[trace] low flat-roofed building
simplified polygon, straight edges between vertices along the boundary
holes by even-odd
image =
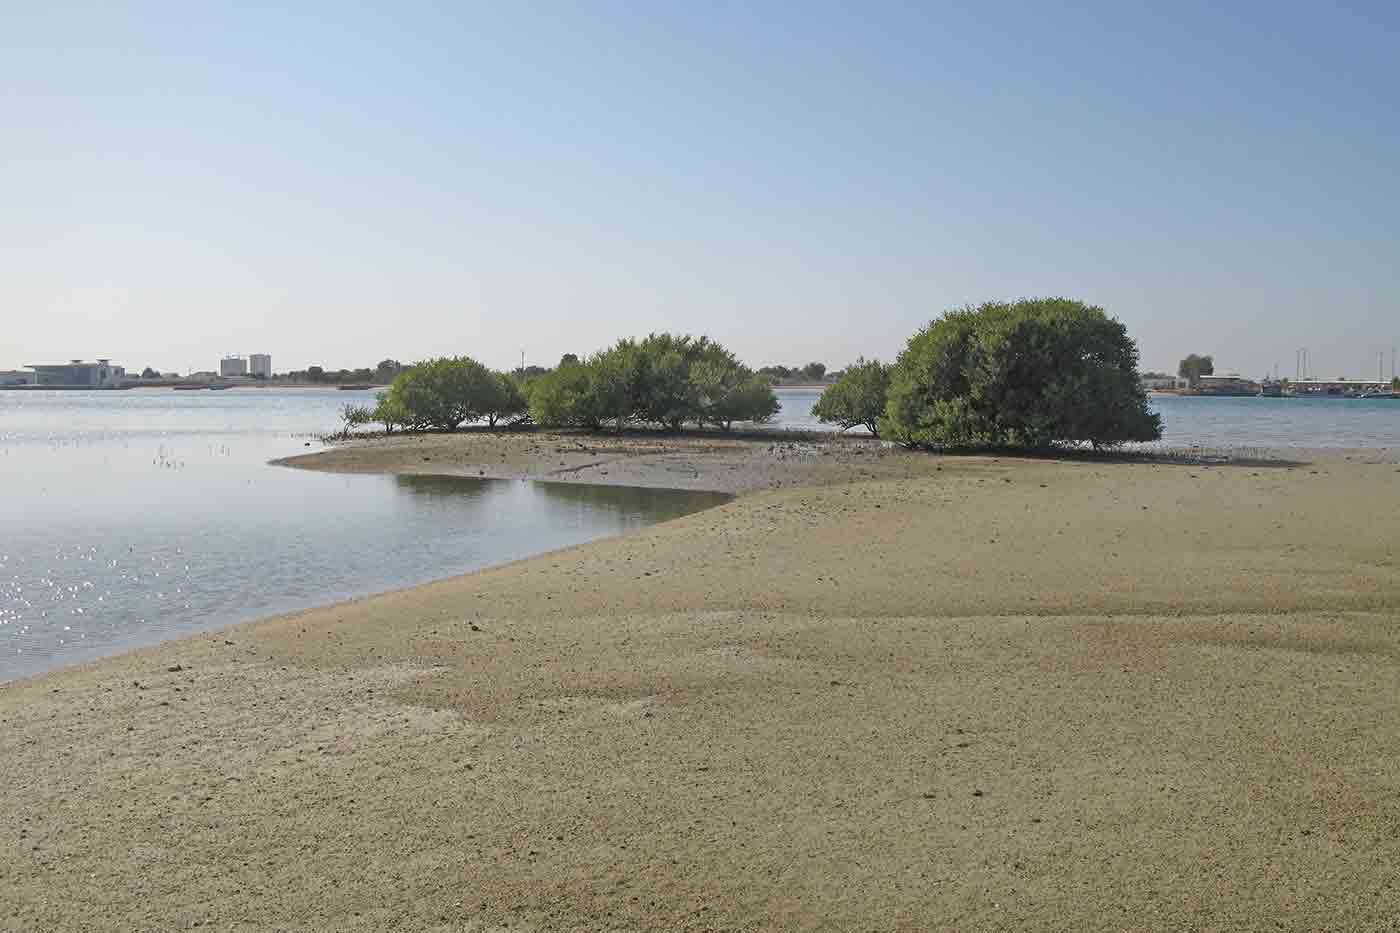
[[[65,364],[31,364],[27,368],[34,371],[39,386],[103,388],[117,388],[124,383],[126,376],[124,367],[112,364],[109,359],[99,359],[95,362],[85,362],[79,359],[74,359]]]
[[[37,384],[38,378],[37,373],[30,371],[0,371],[0,386],[31,385]]]
[[[1196,389],[1199,394],[1210,395],[1251,396],[1260,394],[1260,384],[1236,373],[1232,374],[1199,376],[1196,381]]]

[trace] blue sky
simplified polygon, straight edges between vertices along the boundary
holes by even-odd
[[[1106,307],[1139,339],[1145,366],[1172,366],[1185,352],[1212,352],[1225,369],[1293,372],[1296,347],[1308,346],[1318,374],[1373,374],[1378,353],[1400,344],[1400,5],[1253,4],[821,4],[333,4],[15,5],[0,11],[0,310],[0,368],[73,356],[109,356],[132,367],[209,368],[223,352],[272,352],[277,369],[466,353],[498,367],[596,349],[617,336],[664,329],[711,334],[754,364],[894,356],[908,335],[946,308],[993,298],[1068,294]]]

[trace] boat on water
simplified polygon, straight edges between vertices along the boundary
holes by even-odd
[[[227,390],[234,387],[230,384],[210,384],[207,388],[211,391]]]
[[[1392,391],[1382,391],[1378,392],[1363,393],[1357,396],[1358,399],[1377,399],[1400,400],[1400,392]]]
[[[176,385],[172,387],[176,391],[201,391],[206,389],[209,387],[201,384],[199,385]]]
[[[358,391],[369,390],[375,387],[371,384],[344,384],[338,386],[338,389],[342,391]]]

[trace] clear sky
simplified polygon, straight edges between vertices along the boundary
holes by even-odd
[[[993,298],[1064,294],[1105,306],[1139,339],[1145,367],[1172,367],[1186,352],[1214,353],[1221,369],[1293,372],[1296,347],[1309,346],[1318,375],[1369,375],[1400,338],[1400,4],[1140,3],[1069,4],[659,3],[97,4],[0,2],[0,367],[104,355],[133,368],[210,369],[224,352],[271,352],[277,370],[467,353],[495,367],[544,362],[655,329],[711,334],[754,364],[894,356],[908,335],[946,308]]]

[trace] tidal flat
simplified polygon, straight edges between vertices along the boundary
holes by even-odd
[[[454,929],[481,930],[1384,928],[1400,911],[1390,867],[1400,855],[1400,724],[1392,714],[1400,683],[1400,468],[1392,451],[1331,451],[1219,464],[930,456],[850,440],[821,445],[649,438],[596,441],[542,435],[486,440],[474,434],[353,444],[298,464],[332,470],[531,475],[566,469],[589,482],[690,475],[690,487],[742,493],[732,501],[644,529],[418,587],[240,625],[0,686],[1,919],[12,928]]]

